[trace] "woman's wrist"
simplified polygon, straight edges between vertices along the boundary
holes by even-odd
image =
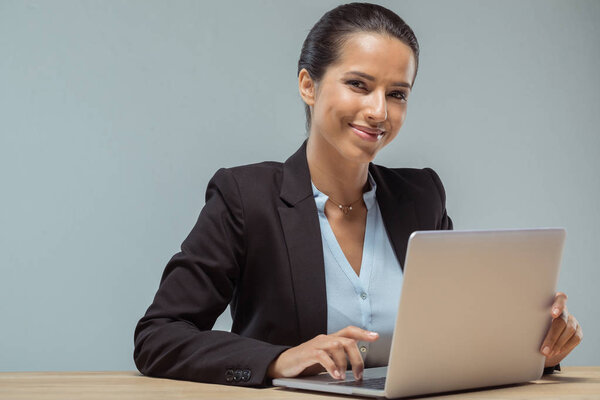
[[[280,373],[278,368],[279,364],[280,358],[283,353],[282,353],[270,363],[267,369],[267,377],[271,379],[278,378],[282,377],[282,374]]]

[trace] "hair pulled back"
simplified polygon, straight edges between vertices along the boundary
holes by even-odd
[[[338,60],[343,45],[351,34],[362,32],[377,33],[397,38],[412,49],[415,61],[415,76],[418,68],[419,48],[416,36],[410,27],[396,14],[390,10],[379,5],[367,3],[351,3],[341,5],[324,14],[318,22],[312,28],[304,41],[298,63],[298,75],[303,68],[307,70],[312,80],[317,83],[321,80],[327,68]],[[311,122],[310,107],[305,104],[307,134],[310,130]]]

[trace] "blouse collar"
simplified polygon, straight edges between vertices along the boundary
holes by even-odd
[[[363,199],[368,211],[372,208],[376,201],[376,190],[377,186],[369,170],[368,175],[368,180],[370,187],[368,191],[363,193]],[[320,213],[324,213],[325,204],[329,198],[327,195],[318,190],[314,184],[311,179],[313,195],[317,208]]]

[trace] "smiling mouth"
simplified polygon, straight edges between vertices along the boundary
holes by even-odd
[[[382,138],[386,131],[379,129],[373,129],[360,126],[352,125],[354,124],[348,124],[356,134],[363,139],[370,141],[378,141]]]

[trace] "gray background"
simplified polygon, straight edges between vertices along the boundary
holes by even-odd
[[[304,140],[304,111],[297,89],[296,65],[301,45],[312,24],[339,1],[218,1],[0,1],[0,179],[2,191],[0,213],[0,371],[41,370],[132,370],[133,330],[156,292],[163,268],[192,227],[202,206],[207,182],[217,168],[267,160],[284,161]],[[559,287],[569,294],[569,307],[584,327],[585,341],[565,360],[564,365],[600,365],[599,312],[600,206],[599,152],[600,96],[600,1],[389,1],[379,3],[397,11],[414,29],[422,47],[421,63],[406,122],[396,140],[379,154],[375,162],[389,166],[433,167],[440,175],[448,192],[447,206],[457,229],[565,226],[568,232]],[[228,329],[229,319],[223,316],[217,327]]]

